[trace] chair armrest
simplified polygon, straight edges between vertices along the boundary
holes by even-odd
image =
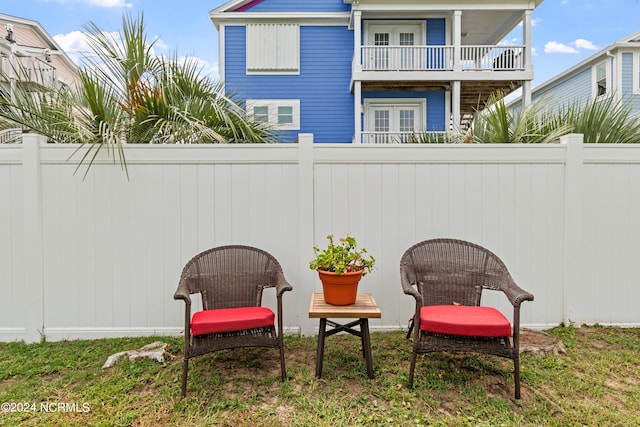
[[[176,300],[180,299],[184,300],[187,305],[190,306],[191,304],[190,292],[186,283],[184,280],[180,280],[178,287],[174,295],[174,299]]]
[[[292,291],[292,287],[287,281],[282,273],[281,273],[277,275],[275,287],[276,289],[276,294],[279,299],[282,296],[284,292],[288,291]]]
[[[415,299],[417,304],[422,305],[422,297],[414,285],[410,281],[406,272],[402,268],[400,276],[401,280],[401,285],[405,294],[413,296]]]
[[[505,286],[503,287],[503,291],[512,305],[516,307],[520,306],[522,302],[527,301],[534,301],[534,296],[530,293],[524,290],[517,285],[513,280],[509,280]]]

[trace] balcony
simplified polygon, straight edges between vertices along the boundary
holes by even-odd
[[[376,132],[366,131],[360,133],[359,143],[364,144],[400,144],[423,143],[434,143],[457,142],[451,139],[455,136],[447,132],[441,131],[433,131],[417,132],[413,131],[407,132]]]
[[[460,51],[460,59],[456,62],[454,46],[361,46],[362,72],[407,71],[429,72],[436,71],[525,71],[524,56],[524,46],[461,46]]]
[[[15,63],[12,64],[10,57],[2,55],[0,63],[3,78],[15,79],[18,84],[22,84],[29,85],[33,91],[45,88],[54,88],[57,79],[55,67],[43,60],[33,56],[22,56],[14,55]]]

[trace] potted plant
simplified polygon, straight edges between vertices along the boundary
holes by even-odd
[[[310,268],[317,271],[322,282],[325,301],[330,304],[337,305],[347,305],[355,303],[358,284],[362,276],[368,274],[372,269],[376,259],[367,253],[366,249],[358,247],[356,239],[350,235],[340,238],[338,243],[334,242],[334,236],[330,233],[327,237],[329,243],[325,249],[321,250],[314,245],[315,258],[309,262]]]

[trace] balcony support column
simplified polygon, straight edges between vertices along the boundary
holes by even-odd
[[[461,100],[460,102],[461,94],[461,81],[452,81],[451,87],[451,91],[452,121],[452,131],[457,133],[460,129],[461,119]]]
[[[362,12],[358,10],[353,12],[354,49],[354,55],[352,67],[352,77],[355,72],[361,73],[362,69]],[[362,143],[362,96],[361,81],[356,79],[353,83],[354,109],[354,143]]]
[[[532,10],[526,10],[523,15],[523,25],[522,29],[523,33],[522,35],[523,39],[524,51],[524,66],[526,71],[533,71],[532,58]]]
[[[453,13],[452,25],[453,47],[453,68],[454,72],[462,70],[461,52],[462,48],[461,46],[462,30],[461,26],[462,10],[455,10]]]
[[[363,113],[362,108],[361,81],[355,81],[353,93],[354,97],[354,143],[362,143],[362,115]]]

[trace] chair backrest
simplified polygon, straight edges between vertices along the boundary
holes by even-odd
[[[505,265],[497,256],[487,249],[473,243],[454,239],[434,239],[418,243],[409,248],[401,258],[401,273],[409,283],[415,286],[422,297],[422,305],[449,305],[453,304],[468,305],[480,305],[481,298],[483,289],[503,290],[503,285],[513,281]]]
[[[279,276],[283,275],[281,266],[273,256],[263,250],[253,247],[238,245],[215,247],[195,256],[185,265],[180,280],[185,282],[191,294],[200,293],[204,310],[226,308],[261,306],[263,289],[275,286]]]

